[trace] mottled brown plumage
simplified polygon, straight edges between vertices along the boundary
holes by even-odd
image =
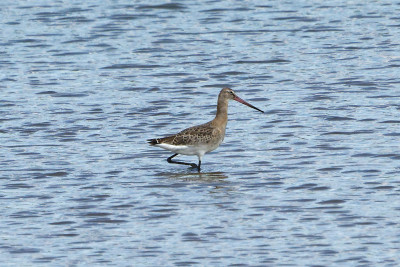
[[[174,155],[168,158],[168,162],[189,165],[196,168],[200,171],[201,160],[204,154],[217,148],[223,141],[228,118],[227,114],[228,106],[228,101],[233,99],[239,102],[257,110],[263,112],[259,109],[246,102],[237,96],[231,88],[225,88],[220,91],[218,98],[217,110],[215,118],[211,121],[204,124],[188,128],[176,134],[162,138],[150,139],[148,140],[149,144],[157,146],[176,153]],[[190,155],[197,155],[199,159],[199,164],[187,163],[175,161],[172,161],[172,158],[179,154]]]
[[[162,138],[148,140],[152,142],[150,143],[153,145],[164,143],[166,143],[177,146],[182,145],[186,145],[209,144],[218,141],[222,135],[222,131],[213,125],[212,121],[201,125],[191,127],[184,130],[175,135],[169,136]]]

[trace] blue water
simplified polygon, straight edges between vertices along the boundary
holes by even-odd
[[[358,266],[400,266],[400,261],[400,118],[400,4],[393,1],[222,1],[6,1],[0,3],[0,266]],[[244,99],[264,110],[262,114],[236,102],[230,103],[227,134],[221,147],[203,158],[201,174],[190,168],[165,162],[172,153],[146,145],[146,139],[175,133],[187,127],[206,122],[214,117],[218,91],[229,85]],[[196,162],[196,157],[180,156],[180,160]]]

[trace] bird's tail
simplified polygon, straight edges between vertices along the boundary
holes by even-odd
[[[160,143],[160,140],[158,139],[148,139],[147,142],[151,145],[155,145]]]

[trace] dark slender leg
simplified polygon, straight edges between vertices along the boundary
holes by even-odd
[[[199,160],[199,162],[197,166],[198,172],[200,172],[201,162],[201,160]]]
[[[184,165],[188,165],[194,168],[197,168],[200,172],[200,167],[194,163],[189,163],[177,161],[172,161],[172,157],[173,158],[179,154],[177,153],[173,155],[168,158],[167,161],[169,163],[180,164]]]

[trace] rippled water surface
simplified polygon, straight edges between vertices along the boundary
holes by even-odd
[[[173,1],[6,1],[0,3],[0,261],[2,266],[196,266],[400,266],[400,243],[400,4],[395,1]],[[264,110],[262,114],[236,102],[230,104],[227,134],[221,147],[204,157],[201,174],[188,167],[166,163],[171,153],[146,144],[146,139],[164,136],[213,119],[218,91],[225,86],[230,86],[244,99]],[[180,156],[181,160],[196,162],[196,157]]]

